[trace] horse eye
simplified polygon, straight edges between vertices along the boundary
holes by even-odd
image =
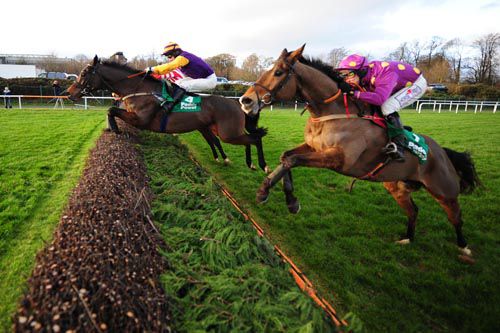
[[[280,70],[276,70],[274,74],[274,76],[280,76],[284,73]]]

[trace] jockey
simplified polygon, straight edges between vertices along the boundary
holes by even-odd
[[[181,73],[183,77],[174,82],[182,88],[177,90],[172,94],[173,102],[166,104],[167,111],[170,111],[177,102],[180,101],[185,91],[199,91],[212,89],[216,87],[217,79],[213,69],[202,59],[192,54],[182,50],[177,43],[171,42],[164,47],[164,54],[168,59],[167,63],[152,67],[147,67],[145,70],[146,74],[151,74],[164,75],[176,70]]]
[[[344,77],[345,81],[352,87],[343,92],[353,96],[354,98],[370,104],[380,106],[383,114],[388,122],[394,127],[403,131],[403,126],[399,116],[398,111],[418,100],[425,92],[427,88],[427,83],[420,70],[408,64],[394,61],[376,61],[368,62],[364,56],[354,54],[348,56],[341,60],[337,69]],[[394,137],[391,142],[384,148],[384,152],[392,155],[396,161],[404,162],[404,152],[405,136],[402,134]]]

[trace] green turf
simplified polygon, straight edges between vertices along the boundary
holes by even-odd
[[[81,174],[87,154],[104,126],[105,115],[104,111],[77,111],[13,109],[0,111],[0,330],[10,327],[10,319],[33,266],[36,252],[47,243],[51,241],[53,230],[67,201],[69,195]]]
[[[297,288],[287,267],[274,252],[271,244],[257,236],[250,223],[243,218],[214,185],[211,176],[199,169],[189,158],[187,148],[180,144],[176,137],[142,132],[141,146],[151,180],[150,184],[156,198],[151,204],[155,222],[160,225],[168,247],[163,253],[170,267],[162,277],[163,285],[169,299],[174,300],[177,306],[172,307],[173,331],[186,332],[331,332],[335,329],[330,321],[325,319],[325,313]]]
[[[361,319],[368,331],[381,332],[471,331],[492,332],[500,330],[498,315],[500,311],[500,226],[498,218],[500,214],[500,114],[484,113],[442,113],[405,111],[401,116],[405,124],[412,125],[416,132],[430,135],[440,144],[458,151],[470,150],[484,187],[471,195],[459,198],[463,209],[464,232],[477,262],[471,267],[459,261],[454,232],[438,204],[423,189],[413,197],[420,209],[415,242],[408,246],[399,246],[393,243],[406,231],[406,217],[392,198],[379,183],[358,182],[352,194],[347,193],[346,186],[351,179],[326,170],[298,168],[293,171],[296,194],[302,205],[299,215],[289,215],[284,202],[284,196],[279,185],[273,189],[266,205],[255,205],[255,193],[264,177],[264,173],[249,171],[244,165],[244,148],[225,144],[224,148],[233,162],[229,167],[214,163],[207,145],[198,133],[183,134],[180,138],[188,144],[195,156],[214,176],[218,181],[226,185],[245,208],[264,225],[274,241],[287,251],[343,315],[350,310]],[[282,152],[303,142],[303,128],[308,116],[299,117],[299,112],[276,110],[262,112],[261,125],[269,128],[269,134],[264,139],[264,148],[269,165],[275,167]]]

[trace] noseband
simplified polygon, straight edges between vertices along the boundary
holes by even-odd
[[[289,67],[286,77],[281,81],[272,89],[270,89],[263,85],[257,82],[253,83],[254,88],[256,85],[267,92],[260,98],[258,93],[256,89],[254,89],[257,98],[259,109],[260,111],[265,105],[269,105],[275,102],[277,93],[287,84],[292,74],[295,74],[294,68],[295,64],[286,63]],[[266,100],[267,96],[269,98]]]

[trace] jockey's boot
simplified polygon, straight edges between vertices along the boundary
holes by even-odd
[[[403,133],[392,138],[392,141],[387,144],[383,151],[385,153],[391,156],[395,161],[400,162],[405,162],[404,154],[404,150],[406,142],[406,139]],[[398,112],[394,112],[386,116],[386,120],[394,127],[403,131],[403,125],[399,116]]]
[[[184,95],[186,91],[182,88],[180,87],[176,87],[172,97],[173,100],[171,101],[166,101],[161,104],[161,105],[165,110],[168,113],[170,113],[173,109],[176,104],[181,100]]]

